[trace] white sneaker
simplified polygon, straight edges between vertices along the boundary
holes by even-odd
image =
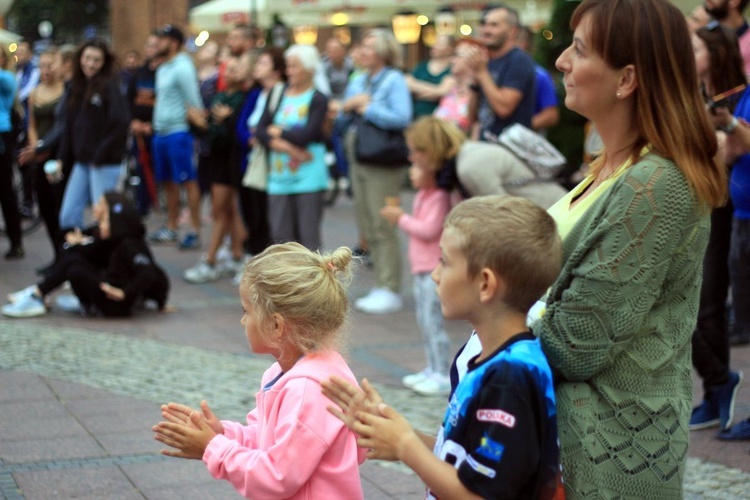
[[[65,312],[73,314],[80,314],[82,311],[82,307],[80,302],[77,296],[73,295],[60,295],[55,298],[55,307]]]
[[[195,267],[186,270],[183,274],[184,281],[194,284],[198,284],[216,280],[220,278],[220,273],[216,266],[210,266],[205,259],[201,259]]]
[[[232,261],[232,253],[230,248],[229,239],[225,237],[225,240],[219,248],[216,253],[215,260],[218,266],[219,266],[226,261]]]
[[[383,288],[372,288],[367,294],[355,300],[355,308],[359,309],[363,305],[368,303],[374,299],[374,297],[378,295]]]
[[[426,378],[413,386],[411,389],[421,395],[430,396],[447,396],[450,392],[450,380],[448,376],[437,373],[432,373]]]
[[[416,385],[425,380],[432,374],[432,370],[428,367],[421,371],[413,374],[407,375],[402,378],[402,384],[409,389],[413,389],[415,385]]]
[[[232,281],[234,285],[238,286],[241,281],[246,267],[249,262],[254,256],[247,254],[241,261],[235,273]]]
[[[29,294],[17,300],[17,302],[3,306],[1,311],[3,315],[15,318],[24,318],[40,316],[46,314],[47,310],[43,301],[41,298],[34,294]]]
[[[244,263],[243,259],[235,260],[233,258],[229,258],[222,261],[217,261],[216,267],[219,273],[220,277],[233,277],[244,268]]]
[[[374,291],[366,297],[355,303],[355,307],[361,311],[370,314],[388,314],[400,311],[403,307],[403,302],[401,296],[387,288],[381,288]]]
[[[36,285],[31,285],[19,291],[10,293],[7,296],[7,300],[12,304],[14,304],[25,298],[25,297],[33,294],[36,290]]]

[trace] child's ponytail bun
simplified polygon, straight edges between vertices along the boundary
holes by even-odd
[[[332,272],[336,277],[346,283],[350,283],[352,274],[351,270],[351,266],[353,255],[350,248],[342,246],[338,248],[328,255],[323,255],[322,257],[325,262],[326,268]]]

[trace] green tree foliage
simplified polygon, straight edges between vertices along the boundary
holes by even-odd
[[[573,37],[573,32],[570,28],[570,20],[574,11],[581,2],[580,0],[554,0],[552,13],[549,24],[543,29],[542,33],[549,32],[546,36],[542,36],[536,40],[535,46],[537,49],[535,56],[541,65],[550,70],[554,69],[555,61],[564,50],[571,44]]]
[[[561,74],[555,67],[555,62],[561,53],[572,43],[573,32],[570,28],[570,20],[575,9],[581,2],[580,0],[554,0],[552,14],[549,24],[541,30],[541,34],[535,41],[535,57],[540,64],[549,70],[555,79],[557,94],[561,104],[560,109],[560,123],[548,130],[548,138],[565,156],[568,162],[561,175],[563,182],[582,165],[583,158],[584,127],[586,119],[574,112],[569,110],[563,105],[565,97],[565,90],[562,84]]]
[[[46,19],[53,23],[54,31],[52,38],[57,42],[69,42],[76,43],[85,38],[87,27],[94,27],[98,36],[105,35],[108,29],[109,11],[109,0],[16,0],[7,16],[9,28],[18,33],[28,40],[33,41],[40,38],[37,30],[39,22]]]

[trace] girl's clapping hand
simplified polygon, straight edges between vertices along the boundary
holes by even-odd
[[[172,457],[202,460],[206,448],[213,437],[217,435],[200,413],[193,411],[188,417],[189,426],[185,423],[161,422],[152,428],[155,433],[155,439],[176,450],[165,449],[161,450],[161,454]]]
[[[192,426],[190,418],[190,415],[194,413],[201,414],[202,412],[202,417],[210,428],[217,434],[223,434],[224,430],[221,421],[215,415],[208,405],[206,401],[202,400],[200,404],[201,410],[193,409],[186,405],[171,402],[161,406],[162,416],[169,422],[188,426]]]

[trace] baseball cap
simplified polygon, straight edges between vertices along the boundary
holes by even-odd
[[[182,32],[177,28],[171,24],[167,24],[161,28],[158,32],[158,36],[163,37],[168,37],[178,41],[181,46],[184,42],[184,36]]]

